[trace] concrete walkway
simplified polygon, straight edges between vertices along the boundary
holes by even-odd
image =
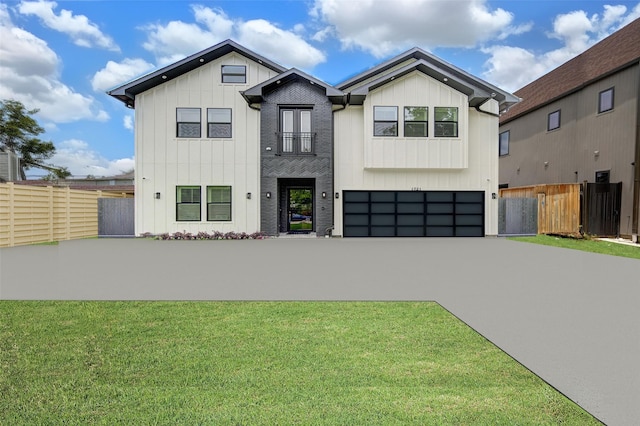
[[[57,246],[33,246],[0,249],[0,299],[179,300],[435,300],[535,373],[608,425],[638,425],[640,411],[640,261],[493,238],[473,239],[273,239],[257,241],[158,241],[134,239],[81,240],[61,243]]]

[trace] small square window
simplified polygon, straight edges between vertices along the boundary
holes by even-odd
[[[506,131],[499,134],[499,154],[500,156],[504,156],[509,154],[509,149],[510,131]]]
[[[608,111],[613,110],[614,106],[614,87],[606,90],[599,93],[598,113],[602,113]]]
[[[547,130],[549,131],[554,130],[560,128],[560,110],[558,110],[553,112],[548,115],[548,125]]]
[[[428,137],[428,107],[404,107],[404,137]]]
[[[232,122],[231,124],[232,110],[229,108],[209,108],[207,111],[207,138],[232,138]]]
[[[246,83],[246,66],[232,65],[222,65],[222,83],[233,83],[242,84]]]
[[[201,110],[198,108],[177,108],[177,138],[200,138],[201,134]]]
[[[374,106],[374,136],[398,136],[398,107],[392,106]]]
[[[458,137],[458,107],[435,107],[434,112],[434,133],[435,137]]]

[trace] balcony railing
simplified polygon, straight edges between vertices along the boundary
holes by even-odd
[[[315,147],[316,133],[304,132],[279,132],[276,133],[278,141],[278,154],[283,155],[313,155],[315,152]]]

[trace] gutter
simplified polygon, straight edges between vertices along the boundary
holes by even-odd
[[[500,115],[495,113],[490,112],[480,109],[484,104],[493,99],[493,97],[489,98],[487,98],[484,100],[479,104],[475,106],[476,111],[477,111],[484,114],[489,115],[493,117],[500,118]]]
[[[638,67],[637,74],[638,78],[636,100],[636,110],[635,153],[635,158],[632,164],[634,168],[633,196],[632,223],[632,242],[638,243],[638,237],[640,209],[640,61],[637,63]]]

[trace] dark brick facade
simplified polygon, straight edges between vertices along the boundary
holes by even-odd
[[[269,235],[276,235],[281,232],[286,232],[287,222],[287,187],[311,186],[314,191],[314,230],[318,236],[324,236],[327,229],[333,226],[333,129],[332,104],[325,94],[323,89],[311,84],[306,80],[301,79],[287,83],[265,95],[261,108],[261,230]],[[280,123],[280,108],[292,107],[311,108],[311,129],[315,136],[313,154],[289,155],[278,155]],[[266,192],[271,192],[271,199],[266,198]],[[321,197],[324,191],[326,198]]]

